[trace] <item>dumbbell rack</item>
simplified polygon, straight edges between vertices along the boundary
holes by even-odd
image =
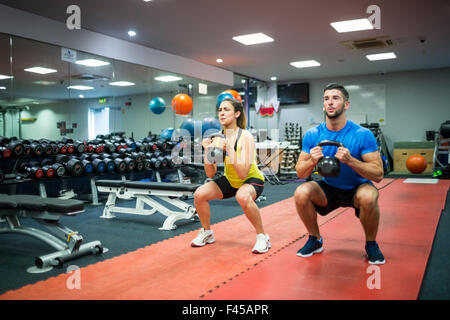
[[[126,140],[121,137],[110,143],[104,143],[102,149],[90,148],[88,151],[86,140],[83,151],[73,153],[69,156],[75,156],[82,160],[82,156],[106,155],[105,148],[109,147],[108,151],[115,151],[119,152],[120,149],[130,147],[129,152],[123,156],[128,157],[143,156],[142,162],[146,157],[144,152],[135,155],[131,150],[135,150],[136,146],[141,152],[143,150],[143,145],[147,143],[145,151],[160,149],[158,161],[164,162],[168,169],[176,167],[171,160],[165,158],[173,146],[171,142],[163,141],[157,141],[154,136],[148,139],[140,141]],[[0,161],[11,161],[10,163],[6,163],[6,167],[13,168],[7,171],[11,173],[2,174],[6,179],[0,182],[4,185],[8,185],[10,189],[10,194],[15,194],[15,186],[20,183],[29,182],[37,182],[39,185],[39,194],[43,197],[47,197],[45,182],[56,178],[57,177],[36,179],[25,175],[20,170],[22,163],[30,163],[34,161],[38,163],[45,158],[55,160],[56,158],[65,156],[57,152],[38,155],[34,154],[26,154],[28,155],[19,154]],[[66,189],[68,184],[69,179],[76,177],[88,177],[90,181],[90,185],[93,205],[99,205],[97,190],[95,182],[96,177],[106,174],[117,173],[115,172],[96,172],[92,171],[92,173],[85,173],[75,176],[68,174],[58,178],[62,183],[62,190]],[[148,168],[150,161],[146,165],[145,170],[152,171],[153,178],[160,183],[162,179],[160,175],[159,168]],[[119,173],[122,180],[126,179],[126,174],[134,175],[133,169],[126,172]],[[176,170],[181,183],[183,180],[182,172],[178,169]],[[139,171],[144,171],[144,166],[142,163]],[[137,158],[129,159],[137,162]],[[131,148],[131,143],[136,145]],[[147,155],[153,155],[149,152]]]
[[[285,124],[285,140],[289,142],[290,144],[282,154],[281,158],[280,169],[280,175],[287,176],[296,175],[295,167],[301,150],[302,128],[298,123],[294,123],[290,122]]]

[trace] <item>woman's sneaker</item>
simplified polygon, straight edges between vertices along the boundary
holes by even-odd
[[[369,264],[383,264],[385,263],[385,259],[376,241],[367,241],[365,246],[366,252],[368,256],[368,260]]]
[[[266,234],[264,234],[260,233],[262,234],[257,234],[256,238],[256,242],[252,250],[253,253],[266,253],[271,247],[270,239],[268,235]]]
[[[319,240],[315,237],[311,235],[310,235],[305,245],[297,252],[297,256],[304,257],[311,257],[313,254],[322,252],[323,250],[323,240],[322,236]]]
[[[214,235],[212,230],[206,230],[202,228],[201,228],[196,238],[192,240],[191,245],[193,247],[201,247],[207,244],[210,244],[215,242],[215,240]]]

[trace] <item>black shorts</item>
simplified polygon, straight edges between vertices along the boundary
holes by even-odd
[[[223,196],[223,199],[229,198],[235,196],[238,190],[238,189],[231,186],[228,180],[225,176],[221,176],[213,180],[219,187],[222,192]],[[262,194],[264,187],[264,181],[260,179],[256,178],[250,178],[246,180],[245,179],[244,184],[249,184],[253,186],[256,192],[256,196],[255,200]]]
[[[316,210],[320,215],[324,216],[336,209],[340,207],[351,207],[355,209],[355,214],[359,219],[359,209],[354,207],[354,197],[357,190],[359,186],[352,189],[346,190],[333,187],[329,185],[324,181],[320,180],[321,181],[316,181],[324,192],[327,199],[327,207],[322,207],[315,205]]]

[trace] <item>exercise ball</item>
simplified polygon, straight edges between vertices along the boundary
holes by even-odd
[[[191,136],[192,137],[194,137],[195,133],[195,128],[201,126],[201,122],[199,120],[195,120],[191,118],[186,118],[182,123],[180,127],[180,129],[187,130]],[[199,132],[201,132],[200,130]]]
[[[193,106],[193,102],[190,96],[186,94],[177,94],[172,100],[171,107],[172,105],[172,109],[176,114],[181,115],[185,115],[189,114],[192,110]]]
[[[163,140],[171,140],[172,134],[174,130],[174,128],[167,128],[163,130],[162,131],[160,135],[160,139]]]
[[[160,97],[155,97],[157,98],[152,99],[149,104],[149,107],[152,112],[156,114],[160,114],[164,112],[165,110],[166,104],[164,100]]]
[[[232,98],[230,99],[234,98],[232,94],[228,92],[222,92],[222,93],[218,95],[217,100],[216,107],[219,107],[222,101],[226,98]]]
[[[240,95],[237,91],[231,89],[223,91],[226,93],[230,93],[234,98],[241,102],[242,102],[242,99]]]
[[[425,170],[427,166],[427,162],[425,158],[422,155],[418,154],[413,154],[407,159],[406,164],[407,169],[412,173],[421,173]]]
[[[221,130],[221,125],[217,118],[209,117],[208,118],[204,118],[202,121],[202,135],[209,134],[213,134],[211,133],[217,132]]]

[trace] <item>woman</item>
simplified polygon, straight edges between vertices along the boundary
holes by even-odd
[[[203,146],[205,150],[204,165],[206,174],[210,179],[216,175],[217,165],[208,158],[208,149],[218,146],[226,152],[224,163],[224,175],[199,187],[194,194],[194,202],[202,227],[197,236],[190,244],[194,247],[200,247],[215,242],[214,234],[210,226],[210,210],[209,201],[216,199],[226,199],[234,196],[256,231],[256,242],[252,250],[253,253],[266,253],[271,247],[269,236],[265,234],[259,210],[254,201],[261,195],[264,185],[264,176],[258,168],[256,162],[254,137],[246,129],[246,120],[242,103],[235,99],[227,98],[220,103],[219,110],[219,118],[225,138],[207,138],[203,140]]]

